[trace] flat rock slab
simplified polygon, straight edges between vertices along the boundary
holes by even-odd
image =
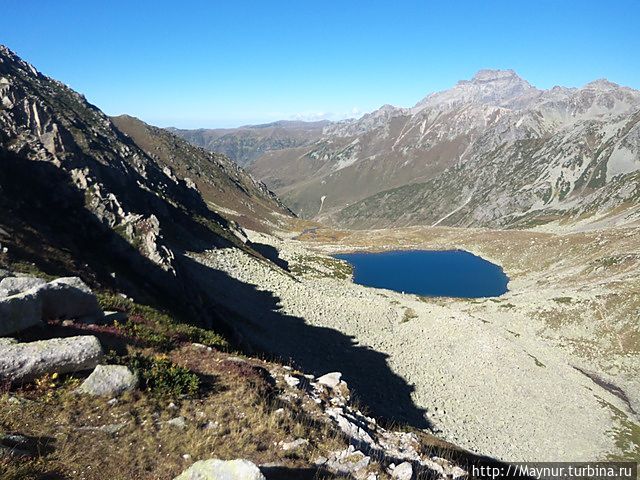
[[[266,480],[264,476],[256,465],[248,460],[240,459],[225,461],[217,459],[209,459],[211,460],[200,461],[196,462],[181,474],[173,479],[176,480]]]
[[[98,365],[87,379],[81,385],[76,392],[97,396],[107,396],[114,397],[119,395],[126,391],[135,389],[138,385],[138,376],[125,366],[119,365]]]
[[[67,373],[95,368],[105,357],[100,343],[95,336],[76,336],[65,338],[59,338],[26,343],[0,345],[0,381],[7,381],[15,383],[31,381],[45,374],[60,373]]]

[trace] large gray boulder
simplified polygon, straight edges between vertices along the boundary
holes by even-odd
[[[225,461],[217,459],[209,459],[211,460],[200,461],[196,462],[173,480],[266,480],[264,476],[256,465],[248,460],[240,459]]]
[[[33,289],[24,293],[4,298],[0,298],[0,336],[5,336],[41,324],[42,312],[42,301],[37,289]]]
[[[31,381],[45,374],[64,373],[93,369],[104,359],[104,353],[98,339],[93,336],[77,336],[66,338],[58,338],[26,343],[8,344],[0,346],[0,382],[6,381],[17,383]]]
[[[114,397],[119,395],[126,391],[135,389],[138,385],[138,376],[127,367],[120,365],[98,365],[87,379],[77,389],[78,393],[82,393],[97,396],[107,396]]]
[[[66,277],[56,279],[41,287],[38,290],[42,300],[42,319],[46,320],[64,318],[101,317],[102,313],[96,297],[85,283],[79,277]]]
[[[44,280],[39,278],[26,276],[20,277],[8,277],[0,280],[0,297],[5,297],[23,293],[36,287],[39,287],[48,283]]]

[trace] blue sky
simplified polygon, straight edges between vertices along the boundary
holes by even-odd
[[[202,127],[233,126],[284,119],[340,118],[375,109],[385,103],[410,107],[428,93],[450,87],[459,79],[469,78],[480,68],[512,68],[537,87],[547,88],[555,85],[578,86],[600,77],[640,89],[640,0],[610,1],[571,0],[367,1],[275,1],[63,0],[2,0],[0,41],[44,72],[68,84],[109,114],[129,113],[159,126]]]

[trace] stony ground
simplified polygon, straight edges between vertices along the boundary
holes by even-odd
[[[343,232],[312,230],[294,239],[251,234],[252,241],[275,246],[291,273],[277,270],[240,252],[228,249],[192,255],[197,261],[227,272],[229,282],[211,282],[212,295],[231,306],[245,299],[236,310],[254,323],[239,328],[249,343],[292,361],[313,373],[338,369],[360,397],[376,414],[430,428],[445,439],[477,452],[506,460],[591,460],[617,457],[640,458],[638,420],[639,400],[638,265],[638,230],[629,230],[561,235],[547,233],[415,228],[395,231]],[[511,279],[509,292],[500,298],[468,300],[426,298],[358,286],[351,282],[348,267],[322,253],[361,249],[395,249],[399,248],[466,249],[502,265]]]

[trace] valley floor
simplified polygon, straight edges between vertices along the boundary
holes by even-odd
[[[640,409],[640,336],[637,323],[640,301],[638,228],[563,235],[526,231],[494,231],[439,228],[410,228],[406,229],[348,232],[312,229],[294,238],[289,233],[277,237],[249,232],[252,241],[278,252],[281,262],[291,273],[276,269],[237,250],[226,249],[194,254],[194,268],[203,263],[227,273],[224,282],[213,278],[209,286],[215,298],[252,321],[238,328],[248,343],[279,356],[315,374],[338,369],[363,402],[376,414],[436,431],[440,437],[476,452],[511,461],[568,461],[619,458],[640,458],[640,430],[637,413]],[[326,255],[337,251],[401,249],[465,249],[501,265],[510,278],[509,292],[499,298],[471,299],[426,298],[354,285],[345,264]]]

